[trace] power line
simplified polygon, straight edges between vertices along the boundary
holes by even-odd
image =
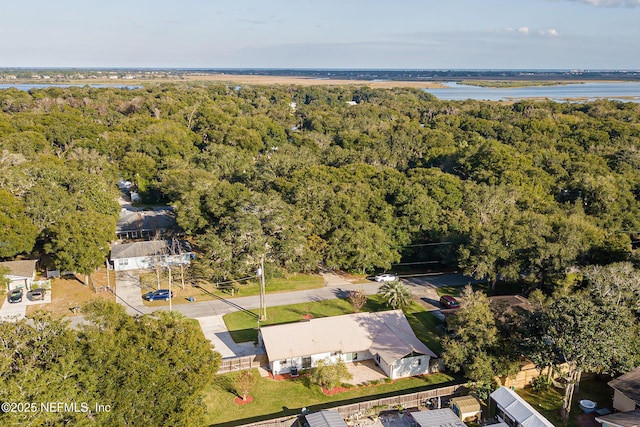
[[[418,244],[406,245],[402,246],[403,248],[410,247],[415,247],[430,246],[434,246],[451,244],[453,242],[447,241],[446,242],[428,243]]]

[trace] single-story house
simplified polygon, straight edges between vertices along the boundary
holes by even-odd
[[[595,417],[597,421],[605,427],[640,427],[640,367],[637,368],[609,382],[608,385],[614,389],[613,404],[614,409],[621,412],[613,414]]]
[[[19,288],[25,289],[27,291],[31,290],[32,285],[36,275],[36,266],[37,260],[19,260],[13,261],[0,262],[0,268],[4,269],[9,272],[4,275],[7,280],[8,291]]]
[[[472,396],[462,396],[450,399],[449,404],[452,411],[463,421],[467,419],[473,418],[480,419],[481,413],[481,403],[476,397]]]
[[[337,411],[333,410],[325,410],[305,415],[301,421],[302,427],[348,427],[347,423],[344,420],[341,415]]]
[[[419,427],[439,427],[443,426],[452,427],[466,427],[466,424],[462,422],[452,410],[448,408],[438,409],[426,411],[412,412],[411,416]]]
[[[289,373],[293,366],[301,370],[315,367],[319,361],[327,359],[334,363],[339,360],[349,362],[374,359],[379,367],[392,379],[427,374],[429,373],[430,358],[438,357],[417,338],[401,309],[374,313],[360,313],[331,317],[313,319],[294,323],[262,327],[259,332],[259,340],[264,347],[269,360],[270,369],[274,375]]]
[[[111,250],[110,261],[115,271],[131,270],[150,269],[158,266],[162,267],[182,265],[189,265],[194,256],[189,244],[185,241],[179,241],[154,240],[150,241],[138,242],[124,244],[115,244]]]
[[[149,238],[158,235],[164,235],[170,230],[176,228],[176,221],[175,216],[171,207],[167,207],[163,209],[149,210],[138,210],[122,209],[116,225],[116,234],[119,239],[128,239]]]
[[[514,391],[509,388],[501,387],[490,394],[489,405],[489,412],[490,416],[496,416],[500,422],[503,422],[513,427],[553,427],[553,424],[550,422]]]

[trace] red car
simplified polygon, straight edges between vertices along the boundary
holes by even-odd
[[[440,298],[440,303],[444,308],[449,309],[456,309],[460,308],[460,303],[452,296],[448,295],[445,295]]]

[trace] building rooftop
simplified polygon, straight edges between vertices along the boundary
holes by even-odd
[[[637,368],[609,382],[608,385],[624,395],[628,398],[636,402],[636,404],[640,405],[640,367]]]

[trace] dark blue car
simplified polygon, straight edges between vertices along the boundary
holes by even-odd
[[[173,293],[166,289],[162,289],[150,292],[149,292],[143,295],[143,299],[148,300],[146,301],[163,300],[167,301],[171,298],[173,298]]]

